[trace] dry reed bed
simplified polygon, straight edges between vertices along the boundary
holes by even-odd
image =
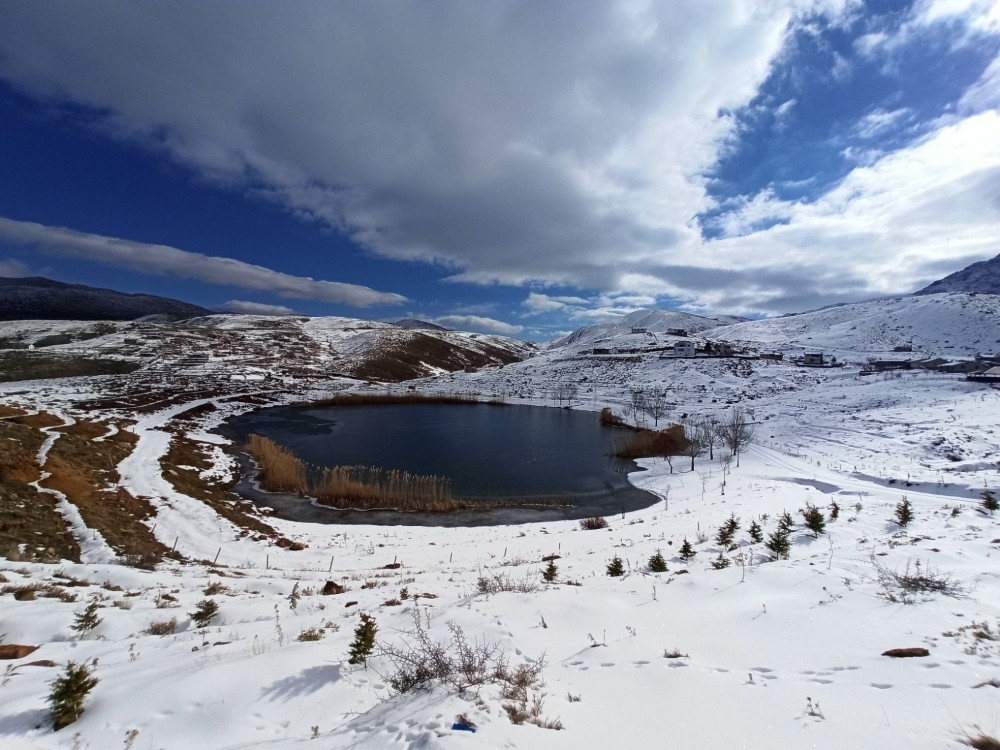
[[[362,393],[352,392],[337,394],[317,401],[305,402],[295,405],[305,408],[321,406],[391,405],[396,404],[472,404],[485,403],[491,405],[500,405],[501,402],[494,400],[483,402],[471,396],[457,394],[385,393]]]
[[[614,455],[619,458],[628,459],[656,456],[667,456],[680,455],[688,442],[682,425],[673,425],[663,430],[638,429],[620,438],[615,441]]]
[[[379,509],[392,509],[404,511],[441,512],[470,509],[470,504],[452,496],[450,483],[446,478],[437,476],[420,476],[397,470],[385,470],[374,467],[341,466],[320,470],[311,468],[285,448],[258,434],[251,434],[244,448],[258,463],[260,484],[266,491],[295,493],[313,497],[321,504],[340,509],[374,510]]]

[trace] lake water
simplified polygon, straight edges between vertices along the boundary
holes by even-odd
[[[336,522],[453,525],[497,524],[601,515],[648,506],[657,498],[628,484],[626,474],[636,469],[633,462],[612,458],[615,439],[623,434],[622,429],[601,425],[597,413],[542,407],[472,404],[397,404],[324,407],[279,407],[252,412],[229,420],[229,430],[239,443],[254,432],[282,444],[307,463],[318,466],[357,465],[402,470],[413,474],[446,476],[451,482],[453,495],[464,498],[501,498],[514,500],[556,502],[562,507],[539,510],[513,507],[487,511],[432,514],[339,511],[314,506],[299,498],[259,492],[246,477],[238,488],[247,497],[275,508],[278,515],[296,520]]]

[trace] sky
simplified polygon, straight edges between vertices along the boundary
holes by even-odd
[[[426,320],[450,327],[541,341],[645,307],[668,307],[704,315],[770,316],[912,291],[965,266],[1000,254],[1000,0],[919,0],[908,2],[821,0],[504,1],[229,3],[216,0],[52,3],[6,0],[0,30],[0,276],[32,276],[178,298],[220,311]]]

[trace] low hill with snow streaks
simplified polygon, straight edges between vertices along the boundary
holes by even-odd
[[[704,335],[713,339],[746,342],[760,347],[781,350],[820,350],[859,355],[891,352],[894,347],[912,345],[913,351],[931,356],[966,357],[1000,350],[1000,296],[957,293],[888,298],[859,303],[844,304],[809,312],[715,328]]]
[[[669,334],[674,331],[682,331],[688,334],[696,334],[723,325],[742,320],[729,316],[717,318],[709,318],[679,311],[653,308],[654,309],[640,309],[613,321],[586,326],[552,343],[549,348],[553,349],[570,346],[586,346],[624,336],[639,336],[649,334]],[[644,333],[632,333],[639,328]]]

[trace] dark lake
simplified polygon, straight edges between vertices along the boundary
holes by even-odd
[[[277,407],[233,417],[228,424],[230,435],[241,444],[250,433],[257,433],[284,446],[304,461],[315,466],[358,465],[402,470],[413,474],[445,476],[451,481],[453,495],[465,498],[502,498],[514,504],[550,503],[548,508],[507,507],[493,510],[441,514],[341,511],[315,506],[299,497],[264,493],[256,489],[247,472],[238,489],[246,497],[274,508],[279,516],[296,520],[339,523],[372,523],[422,525],[474,525],[512,523],[605,514],[650,506],[657,498],[630,485],[625,474],[636,469],[635,463],[611,457],[615,440],[624,429],[601,425],[597,413],[542,407],[475,404],[394,404],[321,407]]]

